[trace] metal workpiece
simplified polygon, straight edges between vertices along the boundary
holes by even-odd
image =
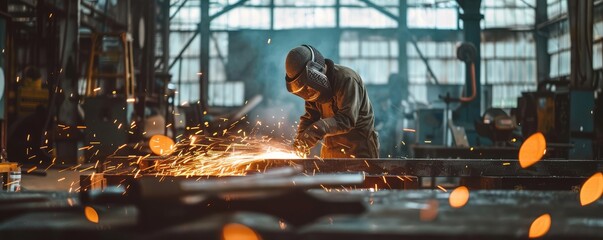
[[[408,175],[422,177],[470,177],[493,176],[548,176],[587,177],[599,171],[603,171],[603,162],[594,160],[542,160],[537,164],[525,169],[521,168],[517,159],[422,159],[412,158],[404,159],[390,158],[368,159],[351,158],[349,159],[267,159],[254,161],[250,169],[255,170],[294,165],[300,165],[305,170],[311,173],[358,172],[362,171],[368,174],[389,175]],[[137,156],[115,156],[106,158],[104,167],[110,170],[109,172],[124,173],[128,171],[113,167],[117,165],[122,166],[138,167],[152,172],[155,161],[162,161],[165,157],[148,157],[141,159]],[[138,165],[127,164],[138,161]]]
[[[124,182],[121,186],[79,192],[81,201],[85,205],[135,205],[139,211],[138,224],[145,229],[151,229],[164,228],[214,214],[234,212],[256,212],[278,217],[285,220],[292,225],[299,226],[310,223],[323,216],[331,214],[360,214],[366,209],[362,203],[362,198],[335,198],[327,196],[318,197],[307,193],[305,189],[329,186],[334,186],[344,188],[349,185],[362,183],[364,178],[361,173],[319,174],[312,176],[300,175],[301,169],[288,167],[271,170],[266,173],[234,178],[228,178],[208,179],[203,181],[181,178],[168,180],[154,177],[141,177]]]
[[[434,189],[440,185],[464,185],[473,189],[504,189],[527,190],[571,190],[576,189],[590,176],[603,170],[603,162],[592,160],[542,160],[536,164],[527,168],[522,168],[517,159],[396,159],[392,158],[370,159],[261,159],[230,169],[233,174],[215,175],[210,173],[201,175],[179,174],[167,174],[157,171],[157,166],[163,166],[171,162],[164,157],[116,156],[107,158],[103,164],[99,164],[98,173],[94,175],[81,175],[80,184],[83,191],[95,189],[99,186],[112,186],[123,185],[124,182],[141,176],[160,179],[164,181],[174,181],[178,179],[192,178],[201,181],[265,172],[275,168],[295,166],[303,169],[303,174],[310,176],[318,174],[351,173],[362,172],[365,180],[359,184],[354,184],[352,189],[412,189],[429,188]]]

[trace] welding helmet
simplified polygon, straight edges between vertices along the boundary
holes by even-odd
[[[286,60],[286,85],[288,91],[300,97],[306,101],[312,102],[325,103],[329,101],[333,96],[329,81],[326,75],[326,66],[324,58],[316,49],[308,45],[302,45],[302,46],[292,49],[289,53]]]

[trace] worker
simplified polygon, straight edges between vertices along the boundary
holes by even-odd
[[[305,100],[305,113],[300,119],[296,136],[293,144],[296,151],[301,157],[308,157],[311,149],[322,139],[321,158],[377,158],[379,150],[378,136],[374,128],[374,118],[373,109],[365,87],[360,76],[353,70],[347,67],[336,64],[330,59],[325,59],[320,52],[310,45],[302,45],[291,50],[288,54],[286,60],[286,82],[287,90]]]

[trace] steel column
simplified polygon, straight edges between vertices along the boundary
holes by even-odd
[[[399,15],[397,19],[398,23],[397,38],[398,36],[398,72],[401,84],[399,86],[403,87],[408,88],[409,84],[408,73],[408,64],[407,47],[406,49],[408,39],[407,16],[407,2],[404,0],[400,0],[398,9]],[[401,99],[408,99],[408,89],[400,89],[400,92],[404,93]],[[398,102],[394,104],[400,104]]]
[[[199,85],[200,89],[199,94],[200,99],[202,108],[205,109],[207,108],[208,93],[209,69],[209,55],[210,43],[209,45],[210,37],[210,21],[211,21],[209,13],[209,1],[201,1],[200,7],[201,15],[201,22],[199,23],[200,45],[200,71],[198,75],[199,79]]]
[[[538,82],[540,82],[549,78],[550,66],[550,57],[548,53],[548,30],[544,28],[535,27],[534,34],[536,49],[537,78]],[[535,15],[535,25],[539,26],[547,21],[548,17],[547,12],[547,0],[537,0],[536,4]]]
[[[467,131],[469,143],[472,145],[476,145],[478,137],[473,126],[474,121],[481,117],[481,85],[480,72],[481,58],[480,41],[481,35],[480,22],[483,16],[480,12],[481,0],[457,0],[464,12],[459,16],[463,21],[463,25],[464,41],[471,43],[475,46],[476,50],[475,64],[476,88],[476,95],[475,99],[467,103],[463,103],[455,113],[455,124],[464,126]],[[465,71],[465,93],[468,94],[472,92],[471,68],[469,64],[466,64]]]
[[[571,48],[570,47],[571,55],[570,88],[576,90],[592,90],[594,86],[593,75],[593,61],[592,57],[593,51],[593,0],[580,0],[582,1],[567,0],[570,30]]]

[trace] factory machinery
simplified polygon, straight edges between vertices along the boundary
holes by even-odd
[[[563,84],[558,81],[541,83],[541,91],[523,94],[516,114],[509,115],[498,108],[479,112],[479,67],[479,26],[479,5],[459,0],[463,15],[467,43],[462,45],[459,58],[467,64],[466,96],[441,95],[446,103],[461,102],[450,118],[446,109],[443,135],[451,134],[456,146],[438,146],[415,146],[415,158],[345,159],[298,158],[290,153],[287,143],[276,143],[264,138],[252,139],[221,131],[226,127],[235,131],[249,126],[240,126],[248,107],[222,120],[204,125],[205,105],[193,110],[199,117],[188,122],[189,130],[181,142],[173,143],[164,127],[151,139],[143,138],[145,109],[154,108],[169,112],[168,96],[166,86],[146,93],[147,88],[169,82],[160,74],[156,73],[152,61],[138,66],[133,55],[147,59],[155,59],[153,43],[136,41],[142,37],[118,31],[90,35],[81,40],[88,50],[82,57],[86,57],[86,92],[72,101],[81,102],[87,117],[81,121],[74,115],[67,119],[58,119],[75,128],[79,120],[86,126],[81,137],[87,146],[104,145],[84,150],[93,173],[82,175],[69,192],[42,192],[0,193],[0,239],[212,239],[425,239],[499,239],[543,237],[561,239],[603,239],[603,201],[599,199],[603,190],[603,162],[598,160],[597,123],[583,109],[597,109],[596,89],[561,92],[548,86]],[[102,25],[94,22],[93,15],[104,14],[84,4],[79,6],[90,10],[82,18],[90,25],[104,29],[104,24],[121,25],[107,17]],[[12,182],[9,172],[20,172],[16,163],[0,163],[4,186]],[[517,130],[517,125],[521,125],[522,136],[515,147],[506,144]],[[133,26],[153,31],[135,33],[154,38],[155,24]],[[492,146],[474,146],[473,140],[480,137],[492,140]],[[75,145],[71,137],[55,138],[59,146]],[[139,126],[112,132],[102,130],[113,129],[117,123]],[[145,8],[135,19],[148,19],[152,10]],[[67,147],[57,153],[57,157],[74,157]],[[56,131],[56,135],[74,133],[63,127]],[[528,142],[535,135],[536,146]],[[531,162],[526,164],[521,151]],[[522,141],[525,146],[524,151],[518,147]],[[132,151],[118,152],[122,147]],[[135,77],[135,69],[143,69]],[[553,114],[544,108],[554,108]]]

